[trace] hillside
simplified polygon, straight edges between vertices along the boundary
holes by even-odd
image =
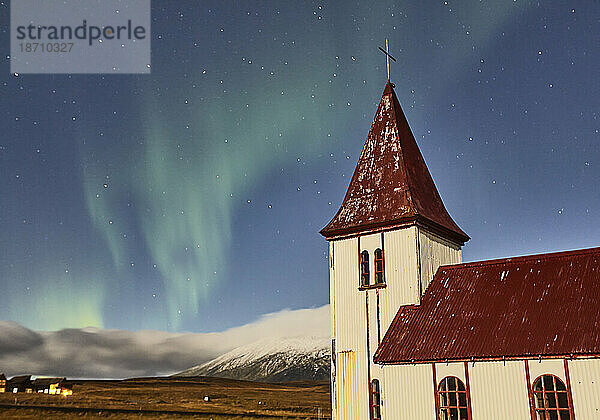
[[[330,358],[329,339],[318,337],[295,337],[291,338],[265,339],[235,349],[201,365],[195,366],[173,376],[207,376],[256,381],[277,382],[285,382],[303,380],[328,380],[330,373]]]

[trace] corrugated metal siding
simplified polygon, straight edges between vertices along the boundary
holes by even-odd
[[[393,365],[395,366],[384,366],[384,380],[382,384],[382,394],[384,399],[382,418],[388,420],[435,420],[435,404],[433,388],[432,371],[431,365]]]
[[[385,275],[387,288],[380,291],[381,307],[381,328],[386,332],[400,306],[410,304],[418,304],[417,267],[416,236],[416,227],[408,228],[384,233],[385,269]]]
[[[568,363],[572,393],[576,419],[580,420],[595,419],[600,419],[600,360],[596,359],[589,359],[585,360],[569,360]]]
[[[343,411],[346,403],[339,399],[352,395],[352,410],[356,409],[361,413],[368,413],[368,390],[367,367],[368,356],[366,352],[366,318],[365,297],[364,293],[358,291],[359,284],[358,263],[358,242],[356,238],[335,241],[333,298],[335,310],[334,321],[334,329],[336,336],[336,353],[346,355],[340,357],[352,357],[352,362],[341,362],[344,366],[340,365],[340,358],[336,360],[336,381],[337,407],[336,418],[340,420],[359,417],[345,417],[349,411]],[[350,382],[350,372],[354,379]],[[352,352],[352,356],[348,356],[348,352]]]
[[[338,375],[337,408],[336,412],[339,419],[359,419],[359,400],[357,396],[359,393],[359,382],[357,372],[358,368],[357,363],[357,356],[355,352],[351,351],[337,352]]]
[[[381,236],[380,232],[375,234],[360,236],[360,245],[361,251],[366,250],[369,252],[370,260],[370,268],[372,275],[374,272],[374,252],[376,248],[381,248]],[[373,282],[373,276],[370,281]]]
[[[330,249],[331,269],[331,283],[332,335],[336,340],[336,353],[353,352],[352,368],[356,382],[348,382],[348,366],[341,367],[339,358],[336,363],[335,389],[333,393],[336,419],[345,419],[345,412],[340,411],[345,403],[338,398],[346,399],[349,391],[348,386],[357,387],[354,396],[356,408],[362,416],[368,416],[368,369],[371,368],[371,379],[378,378],[382,385],[382,396],[390,396],[383,388],[383,384],[386,380],[385,374],[367,353],[367,342],[366,329],[367,325],[366,300],[368,295],[369,349],[372,357],[379,344],[377,332],[378,322],[377,316],[378,312],[377,296],[379,293],[379,322],[382,338],[400,306],[418,303],[420,299],[418,283],[418,254],[417,227],[413,227],[385,232],[383,245],[384,253],[385,281],[387,287],[375,290],[359,291],[359,268],[358,264],[359,238],[354,238],[332,241]],[[434,236],[424,234],[422,250],[431,247],[424,259],[427,263],[424,269],[429,270],[437,264],[454,262],[461,254],[454,249],[446,250],[444,241]],[[360,236],[360,250],[367,250],[370,255],[370,271],[374,274],[374,249],[382,247],[381,233]],[[431,390],[431,375],[425,381]],[[392,389],[388,388],[388,392],[396,393]],[[413,379],[407,378],[409,385]]]
[[[422,292],[423,294],[440,266],[445,265],[457,264],[462,262],[462,254],[460,246],[444,239],[422,228],[419,228],[420,264],[421,272]]]
[[[473,419],[498,420],[531,420],[530,410],[524,363],[523,361],[510,361],[505,364],[501,362],[478,362],[473,366],[471,362],[468,367],[469,371],[472,414]]]
[[[432,283],[424,295],[419,307],[397,317],[382,342],[376,359],[383,363],[459,359],[548,355],[587,355],[600,353],[600,293],[600,248],[530,256],[440,267]]]
[[[358,293],[364,300],[364,295],[369,295],[369,350],[373,355],[378,345],[377,334],[377,290],[357,291],[354,293]],[[370,276],[370,283],[373,284],[375,280],[374,276],[375,270],[375,262],[374,253],[377,248],[381,248],[381,233],[360,236],[360,250],[361,252],[365,250],[369,252]],[[364,330],[366,327],[366,319],[363,328]],[[359,281],[357,279],[357,287]]]
[[[438,386],[442,379],[448,376],[453,376],[459,378],[466,386],[466,380],[464,367],[464,363],[460,362],[456,362],[452,363],[436,363],[436,374]]]
[[[566,380],[564,368],[564,359],[544,359],[540,361],[538,360],[529,360],[529,364],[530,378],[532,385],[539,376],[547,374],[551,374],[559,377],[566,385]]]
[[[358,293],[359,280],[358,267],[358,245],[357,238],[336,241],[335,264],[335,305],[338,310],[335,319],[336,345],[339,351],[348,350],[365,351],[366,339],[364,335],[365,325],[365,303],[364,296]]]
[[[329,242],[329,255],[330,277],[330,328],[332,340],[336,340],[336,332],[335,317],[336,313],[335,304],[335,242]],[[332,409],[332,420],[336,420],[336,400],[337,396],[336,394],[337,390],[336,371],[336,365],[333,361],[336,355],[332,353],[330,376],[331,387]],[[333,347],[332,352],[336,350]]]
[[[369,297],[369,346],[370,356],[373,356],[379,344],[378,342],[377,329],[377,290],[371,290],[366,292]],[[369,357],[372,366],[375,366],[372,361],[372,357]],[[380,299],[381,302],[381,296]]]
[[[336,338],[335,321],[335,316],[336,312],[335,307],[335,246],[336,242],[330,242],[329,247],[330,276],[330,293],[329,297],[330,301],[330,310],[331,332],[332,338]]]

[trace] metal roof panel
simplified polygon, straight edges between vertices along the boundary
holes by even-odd
[[[400,309],[380,345],[374,357],[377,363],[402,363],[449,360],[570,355],[600,355],[600,248],[590,249],[477,262],[440,267],[418,306]]]

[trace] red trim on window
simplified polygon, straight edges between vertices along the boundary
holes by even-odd
[[[467,400],[467,404],[468,418],[472,420],[472,412],[470,400],[470,380],[469,375],[468,362],[464,361],[465,378],[466,384]]]
[[[378,346],[380,345],[381,341],[381,335],[380,316],[380,304],[379,289],[376,289],[376,293],[377,313],[377,332]]]
[[[384,261],[384,256],[383,252],[380,247],[374,250],[374,284],[385,284],[384,267],[383,268]]]
[[[383,256],[383,264],[384,280],[385,282],[385,255],[384,238],[384,232],[381,232],[381,248]]]
[[[373,379],[370,383],[370,389],[371,401],[370,408],[370,416],[371,420],[381,420],[382,416],[381,415],[381,387],[379,379]],[[377,387],[377,392],[375,392],[375,384]],[[377,411],[378,416],[375,415],[375,411]]]
[[[383,232],[381,232],[381,252],[383,252],[384,258],[384,268],[383,272],[385,273],[385,243],[383,239]]]
[[[358,236],[357,239],[358,268],[359,280],[359,287],[362,287],[362,260],[361,253],[360,240],[360,236]]]
[[[369,254],[367,250],[360,251],[359,257],[360,285],[361,288],[368,288],[370,285],[370,267]]]
[[[447,414],[446,418],[455,418],[452,414],[452,412],[456,412],[458,419],[462,419],[461,412],[466,414],[468,420],[472,420],[469,411],[469,396],[466,385],[464,383],[461,379],[452,375],[443,377],[437,386],[436,391],[439,403],[439,409],[438,411],[441,418],[443,410]],[[464,404],[461,404],[461,395],[464,396]],[[453,381],[454,385],[454,389],[450,389],[450,385]],[[452,403],[453,396],[455,400],[455,404]]]
[[[533,382],[532,389],[534,404],[532,408],[535,414],[543,413],[546,418],[551,418],[550,413],[556,413],[557,418],[560,418],[560,412],[568,412],[570,420],[574,420],[574,415],[569,397],[569,389],[562,379],[555,375],[551,374],[542,374]],[[566,400],[567,407],[560,407],[560,394],[566,396]],[[535,404],[541,394],[542,400],[541,408]],[[546,378],[551,379],[550,389],[546,389]],[[538,382],[541,386],[541,392],[535,389]],[[551,399],[553,401],[554,407],[549,407]],[[559,383],[564,389],[560,390],[557,388]]]
[[[575,413],[572,395],[570,376],[568,364],[568,360],[564,358],[564,365],[566,384],[568,394],[568,398],[569,406],[570,410],[571,420],[575,420]]]
[[[383,289],[387,287],[388,286],[384,283],[385,284],[373,284],[366,286],[361,286],[357,289],[360,291],[371,290],[379,289]]]
[[[535,417],[535,407],[534,400],[531,383],[530,376],[529,366],[528,359],[524,361],[526,379],[530,408],[530,412],[531,420],[536,420]]]
[[[433,382],[434,400],[435,406],[436,420],[440,420],[440,406],[439,395],[437,391],[437,383],[436,370],[435,363],[432,363],[432,372]]]

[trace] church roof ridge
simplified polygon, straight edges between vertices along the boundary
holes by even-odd
[[[500,258],[496,258],[488,260],[474,261],[457,264],[442,265],[439,269],[448,270],[498,265],[519,264],[524,262],[528,262],[534,260],[538,260],[539,262],[546,261],[551,259],[568,258],[572,256],[600,253],[600,247],[594,247],[592,248],[577,249],[571,250],[525,255]]]

